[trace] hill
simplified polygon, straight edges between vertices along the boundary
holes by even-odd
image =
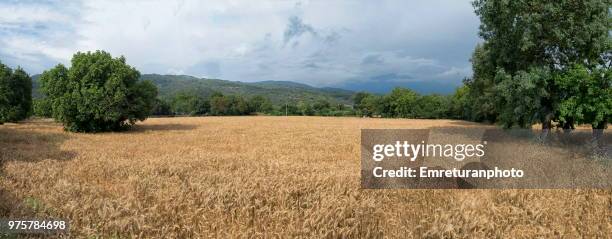
[[[332,88],[318,88],[299,83],[287,81],[275,81],[249,82],[231,81],[215,79],[200,78],[184,75],[171,75],[143,74],[140,79],[151,81],[158,86],[161,98],[168,97],[182,91],[191,91],[204,96],[209,95],[216,91],[225,94],[231,94],[249,97],[259,95],[268,97],[273,103],[278,104],[286,102],[309,101],[315,101],[319,99],[325,99],[332,102],[343,103],[349,103],[354,92],[347,90]]]
[[[141,80],[150,80],[159,88],[159,98],[166,98],[171,97],[179,92],[193,92],[206,97],[214,92],[220,92],[224,94],[240,95],[245,97],[249,97],[259,95],[267,97],[275,104],[282,104],[286,102],[298,102],[300,101],[313,102],[320,99],[324,99],[336,103],[350,103],[353,91],[334,88],[319,88],[299,83],[288,81],[272,81],[250,82],[231,81],[216,79],[199,78],[186,75],[174,75],[142,74]],[[40,97],[38,80],[41,75],[33,75],[33,94],[36,98]]]

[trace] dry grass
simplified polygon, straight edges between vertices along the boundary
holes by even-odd
[[[71,223],[73,237],[197,238],[202,237],[398,237],[402,238],[441,237],[508,237],[512,238],[557,237],[608,237],[612,231],[612,190],[360,190],[360,128],[423,128],[435,126],[473,127],[478,125],[460,121],[298,117],[206,117],[150,119],[126,133],[80,134],[64,133],[58,125],[48,122],[0,125],[0,161],[4,161],[0,175],[0,218],[26,216],[67,218]]]

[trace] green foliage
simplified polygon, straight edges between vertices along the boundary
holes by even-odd
[[[561,74],[554,78],[554,82],[558,88],[560,93],[560,99],[556,109],[560,123],[571,121],[579,124],[584,123],[592,124],[594,128],[601,128],[605,127],[607,123],[611,122],[612,114],[612,70],[600,68],[589,70],[585,67],[581,65],[575,65],[564,74]]]
[[[257,95],[258,96],[251,97],[248,102],[248,111],[250,112],[267,113],[271,113],[273,109],[273,107],[272,103],[268,98],[263,96]]]
[[[215,93],[210,99],[210,111],[212,115],[246,115],[251,113],[249,105],[247,101],[243,97],[234,95],[224,95],[220,93]]]
[[[312,106],[312,108],[315,112],[315,115],[328,115],[330,111],[331,105],[328,101],[320,99],[321,100],[316,101]]]
[[[496,0],[477,0],[473,2],[475,10],[481,21],[480,30],[480,35],[485,41],[485,46],[491,55],[489,59],[497,67],[501,67],[508,73],[512,75],[521,70],[527,71],[532,67],[552,67],[564,68],[576,63],[587,64],[591,66],[603,64],[602,53],[609,50],[609,33],[610,28],[609,11],[611,4],[610,0],[585,0],[581,1],[569,0],[550,1],[546,0],[520,0],[516,1]]]
[[[33,112],[35,116],[49,118],[53,117],[53,114],[51,101],[45,98],[41,98],[43,99],[35,99],[33,103]]]
[[[231,106],[228,98],[220,94],[221,95],[216,95],[211,97],[210,104],[211,108],[210,108],[212,116],[213,115],[228,115],[230,111]]]
[[[387,112],[390,112],[390,108],[389,104],[388,97],[386,97],[375,95],[367,95],[361,102],[361,107],[360,107],[363,115],[366,116],[381,116]]]
[[[551,104],[547,101],[551,98],[551,94],[547,89],[551,79],[551,74],[549,70],[544,68],[533,68],[528,71],[519,71],[514,77],[502,70],[499,70],[496,76],[496,82],[500,82],[495,88],[497,95],[499,114],[499,121],[506,129],[515,125],[526,129],[535,123],[541,123],[546,119],[545,117],[552,109],[546,108]]]
[[[343,103],[347,104],[351,103],[352,91],[332,88],[318,88],[303,84],[293,82],[273,81],[253,82],[255,83],[239,82],[215,79],[198,78],[184,75],[169,75],[145,74],[140,79],[151,80],[160,90],[160,97],[170,99],[179,93],[187,91],[192,92],[204,98],[210,98],[215,92],[219,92],[225,95],[239,95],[247,99],[257,96],[261,96],[269,99],[272,104],[276,106],[283,106],[287,103],[296,103],[302,101],[313,103],[320,99],[326,100],[332,103]]]
[[[468,119],[479,121],[501,122],[505,127],[529,127],[534,123],[542,123],[544,128],[549,128],[552,120],[557,120],[566,127],[572,128],[574,123],[591,123],[595,127],[609,121],[609,83],[606,79],[612,53],[610,6],[611,0],[591,0],[579,1],[569,0],[551,1],[539,0],[533,1],[477,0],[472,3],[481,22],[479,35],[485,40],[482,44],[477,46],[472,57],[473,77],[464,81],[468,89],[461,93],[457,92],[453,102],[453,115],[457,116],[457,101],[466,106],[461,114]]]
[[[226,96],[227,99],[228,97],[229,107],[229,112],[225,115],[246,115],[250,113],[249,108],[249,106],[247,102],[243,97],[235,95]]]
[[[172,109],[172,105],[165,100],[159,99],[157,98],[155,101],[155,105],[152,112],[152,115],[158,115],[163,116],[174,115],[174,113]]]
[[[399,87],[392,90],[389,94],[381,96],[380,95],[364,94],[355,97],[359,103],[358,114],[365,116],[388,117],[411,118],[422,118],[433,119],[446,118],[451,115],[451,110],[453,97],[434,94],[430,95],[421,95],[409,89]],[[463,114],[462,108],[467,103],[461,103],[457,102],[455,107],[458,114]],[[465,92],[461,100],[466,101]]]
[[[435,94],[427,95],[419,96],[415,104],[413,112],[413,116],[417,118],[433,119],[437,119],[446,118],[449,113],[450,107],[450,99],[451,98]]]
[[[184,115],[202,115],[210,112],[210,102],[206,99],[192,92],[181,92],[177,94],[172,98],[171,107],[173,114]]]
[[[285,103],[287,104],[276,106],[278,107],[274,107],[272,112],[270,113],[273,115],[281,116],[288,115],[301,115],[300,109],[298,108],[297,104],[291,103]]]
[[[69,70],[61,64],[50,70],[44,72],[40,79],[43,92],[50,100],[54,118],[64,124],[65,129],[76,132],[97,132],[122,130],[128,128],[137,121],[145,120],[152,111],[155,104],[155,98],[157,94],[157,89],[151,82],[139,80],[140,73],[132,67],[127,65],[124,57],[114,58],[109,54],[103,51],[95,51],[97,52],[77,53],[73,56]]]
[[[310,103],[306,102],[299,102],[297,106],[298,110],[299,111],[301,115],[307,116],[311,116],[315,115],[315,111]]]
[[[365,92],[358,92],[352,97],[353,99],[353,105],[355,109],[361,109],[361,106],[363,99],[370,95],[369,93]]]
[[[397,88],[393,89],[391,93],[387,96],[389,101],[390,107],[391,112],[386,112],[390,117],[413,118],[417,117],[415,110],[416,105],[419,95],[415,92],[409,89],[403,88]]]
[[[456,89],[455,93],[450,97],[448,117],[454,119],[469,119],[471,116],[473,110],[468,98],[470,94],[470,88],[466,84]]]
[[[495,84],[494,80],[496,72],[496,67],[492,64],[493,60],[489,59],[490,55],[483,45],[477,45],[471,59],[473,71],[473,76],[470,78],[464,79],[464,83],[468,88],[466,98],[470,106],[470,110],[465,112],[466,119],[481,122],[485,121],[490,122],[496,122],[498,114],[494,100],[496,96],[496,93],[494,89]]]
[[[13,71],[12,69],[0,63],[0,123],[7,122],[16,122],[25,119],[31,115],[32,109],[32,79],[20,67]]]

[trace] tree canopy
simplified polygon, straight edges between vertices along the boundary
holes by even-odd
[[[19,68],[13,71],[12,69],[1,63],[0,64],[0,123],[9,122],[16,122],[25,119],[31,115],[32,111],[32,81],[30,77],[23,69]]]
[[[101,51],[77,53],[72,58],[71,67],[67,68],[61,64],[43,73],[41,77],[42,89],[50,102],[53,117],[64,125],[67,130],[78,132],[97,132],[122,130],[128,128],[137,121],[145,120],[154,108],[157,89],[151,82],[138,80],[140,73],[135,69],[127,64],[124,57],[114,58],[108,53]]]
[[[610,117],[610,105],[608,99],[612,98],[609,79],[612,42],[610,38],[611,27],[610,8],[612,0],[596,0],[576,1],[572,0],[550,1],[539,0],[533,1],[477,0],[472,3],[481,21],[480,34],[484,41],[481,45],[477,46],[472,57],[473,77],[465,81],[469,90],[466,98],[473,105],[467,109],[470,120],[500,122],[506,127],[518,126],[528,127],[535,123],[542,123],[544,128],[550,128],[552,120],[567,128],[572,128],[575,123],[590,123],[595,127],[608,124]]]

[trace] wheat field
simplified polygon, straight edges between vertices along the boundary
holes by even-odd
[[[64,218],[70,222],[70,238],[337,238],[460,238],[464,237],[487,238],[497,237],[522,238],[544,237],[549,238],[608,238],[612,231],[612,190],[360,190],[360,128],[425,128],[437,126],[466,127],[484,127],[478,124],[460,121],[305,117],[277,117],[247,116],[240,117],[152,118],[138,124],[130,132],[91,134],[66,133],[58,124],[42,120],[0,126],[0,218]]]

